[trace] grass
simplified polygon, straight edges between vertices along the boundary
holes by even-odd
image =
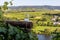
[[[25,18],[27,13],[28,14],[31,16],[37,16],[33,18],[30,18],[31,20],[36,20],[32,22],[34,22],[37,20],[34,19],[38,19],[45,18],[47,19],[46,23],[47,21],[50,22],[52,21],[50,20],[52,17],[53,16],[48,16],[44,15],[46,16],[42,15],[43,14],[47,12],[21,12],[17,13],[8,13],[3,15],[7,18],[14,19],[19,19],[20,20]],[[49,26],[51,27],[45,26],[35,26],[37,27],[33,27],[32,30],[36,33],[40,33],[40,30],[44,31],[45,29],[49,29],[50,32],[52,32],[58,28],[59,30],[60,28],[60,27],[53,27]],[[53,11],[52,12],[53,14]],[[59,11],[59,13],[60,13],[60,12]]]
[[[21,12],[17,13],[8,13],[3,15],[8,18],[12,18],[23,19],[27,16],[25,15],[28,14],[31,16],[40,16],[41,14],[41,17],[44,12]]]
[[[52,32],[57,29],[59,29],[60,31],[60,27],[54,27],[42,26],[36,26],[38,27],[33,27],[32,30],[36,33],[40,33],[40,31],[44,31],[46,29],[50,29],[48,31]]]

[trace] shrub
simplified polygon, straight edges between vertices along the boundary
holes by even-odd
[[[23,32],[23,30],[21,30],[21,28],[10,26],[12,25],[9,25],[9,29],[5,28],[5,27],[2,23],[3,27],[1,27],[0,32],[0,39],[7,40],[38,40],[38,38],[37,38],[35,33],[33,32],[32,31],[27,33]],[[4,29],[3,30],[3,28],[4,28]],[[1,32],[1,30],[2,30],[2,31]],[[1,35],[2,35],[2,36],[1,37]]]

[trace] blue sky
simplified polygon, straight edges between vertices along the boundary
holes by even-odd
[[[29,5],[27,6],[36,5],[49,5],[56,6],[60,6],[60,0],[13,0],[13,6],[24,6]],[[8,1],[9,2],[11,0],[0,0],[0,5],[3,5],[4,1]]]

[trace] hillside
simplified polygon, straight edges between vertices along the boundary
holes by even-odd
[[[17,9],[15,10],[20,9],[30,8],[41,9],[50,9],[51,10],[56,9],[60,10],[60,6],[51,6],[45,5],[43,6],[13,6],[8,8],[13,9]]]

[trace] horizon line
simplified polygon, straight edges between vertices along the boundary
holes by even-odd
[[[60,5],[12,5],[13,6],[60,6]],[[10,7],[11,5],[7,6]],[[2,5],[0,5],[0,6],[4,6]]]

